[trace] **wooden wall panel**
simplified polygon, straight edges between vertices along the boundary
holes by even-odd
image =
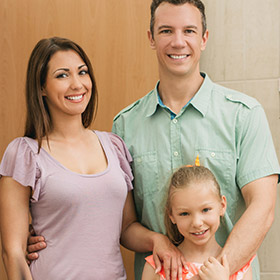
[[[99,92],[99,105],[97,117],[93,125],[95,129],[111,131],[113,117],[124,107],[145,94],[154,87],[157,79],[157,67],[154,54],[150,49],[146,34],[149,24],[149,10],[150,0],[78,0],[0,0],[0,7],[0,134],[0,160],[8,143],[14,138],[23,134],[24,127],[25,111],[24,85],[27,62],[32,49],[39,39],[54,36],[60,36],[69,38],[80,44],[88,54],[93,64]],[[123,249],[129,279],[133,279],[132,273],[133,261],[132,255]],[[0,279],[6,280],[2,264],[0,261]]]

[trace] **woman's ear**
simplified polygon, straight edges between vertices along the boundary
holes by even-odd
[[[46,96],[46,91],[44,87],[41,87],[41,92],[42,96]]]

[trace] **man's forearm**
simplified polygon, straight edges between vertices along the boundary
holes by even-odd
[[[231,233],[228,238],[220,256],[226,254],[230,265],[230,270],[231,274],[237,271],[246,264],[257,251],[270,228],[274,219],[274,212],[276,196],[276,179],[274,180],[270,177],[272,185],[267,190],[263,187],[263,192],[267,191],[271,193],[267,195],[265,193],[262,200],[261,194],[254,197],[249,196],[245,198],[247,206],[246,210],[240,219],[235,225]]]

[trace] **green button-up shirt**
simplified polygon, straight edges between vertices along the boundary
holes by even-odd
[[[207,75],[202,73],[204,81],[201,87],[190,102],[175,117],[171,118],[170,110],[159,104],[157,85],[154,89],[144,97],[121,111],[114,119],[113,132],[119,135],[125,142],[133,158],[134,188],[134,195],[138,219],[146,227],[157,232],[165,233],[164,223],[163,219],[165,202],[169,179],[172,173],[182,165],[193,164],[197,155],[199,155],[201,165],[208,167],[215,175],[228,202],[225,219],[216,235],[217,241],[223,246],[232,228],[245,210],[245,204],[241,192],[242,187],[252,181],[268,175],[279,173],[279,166],[267,120],[263,108],[255,99],[238,92],[213,83]],[[144,263],[143,254],[136,254],[135,261],[135,269],[136,279],[141,279],[141,274]]]

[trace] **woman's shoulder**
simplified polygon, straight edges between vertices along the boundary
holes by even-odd
[[[121,137],[111,132],[101,131],[94,131],[97,135],[100,140],[104,142],[108,142],[113,145],[114,149],[119,157],[124,158],[130,162],[132,161],[132,158],[124,142]]]
[[[22,155],[26,153],[34,153],[35,155],[36,151],[37,141],[28,137],[17,137],[9,143],[7,147],[4,155],[8,155],[13,157],[17,154],[21,154]]]

